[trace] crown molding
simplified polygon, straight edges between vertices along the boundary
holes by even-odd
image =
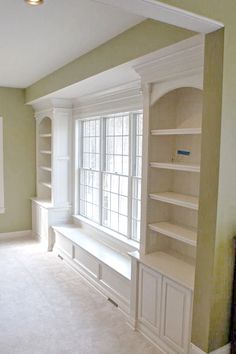
[[[36,112],[46,111],[58,108],[58,109],[62,108],[63,109],[71,109],[73,105],[73,103],[72,99],[54,98],[43,98],[41,99],[31,103],[30,104]]]
[[[97,116],[98,115],[105,114],[114,113],[122,111],[136,110],[142,108],[142,95],[140,79],[125,85],[120,86],[107,91],[88,96],[74,102],[73,115],[75,119],[90,117],[93,115]]]
[[[140,65],[134,66],[134,70],[140,75],[142,83],[146,83],[161,82],[175,79],[182,76],[183,77],[193,75],[200,72],[203,73],[204,59],[204,44],[205,40],[203,35],[197,35],[168,47],[164,48],[160,50],[155,59],[147,62]]]
[[[225,26],[222,23],[193,13],[164,3],[160,1],[154,0],[94,0],[94,1],[120,8],[124,11],[156,20],[196,32],[205,34],[215,31]]]
[[[53,117],[56,112],[67,113],[72,110],[73,104],[72,100],[70,99],[62,99],[52,98],[50,99],[43,99],[38,101],[34,103],[32,103],[32,107],[33,107],[35,113],[34,114],[36,120],[40,120],[46,117],[53,119]]]

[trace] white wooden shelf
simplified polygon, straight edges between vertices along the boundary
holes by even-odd
[[[192,229],[169,222],[161,222],[157,223],[149,224],[149,227],[152,231],[160,233],[167,236],[185,243],[194,246],[196,246],[197,242],[197,232],[196,230],[192,228]]]
[[[52,168],[50,167],[44,166],[40,166],[40,169],[46,171],[51,172],[52,170]]]
[[[152,193],[149,195],[151,199],[152,199],[163,202],[179,206],[195,210],[198,210],[198,198],[196,197],[191,196],[177,193],[173,192],[165,192],[161,193]]]
[[[173,163],[168,163],[154,162],[150,162],[150,166],[153,168],[167,169],[181,171],[191,172],[195,172],[199,173],[200,171],[200,165],[191,164]]]
[[[164,252],[160,251],[151,253],[146,255],[140,255],[138,251],[132,252],[129,254],[133,257],[137,259],[142,263],[147,266],[159,272],[173,280],[192,290],[194,289],[195,268],[194,263],[189,257],[185,257],[176,252],[170,250]]]
[[[39,183],[44,186],[50,189],[52,188],[52,187],[51,183],[45,182],[40,181]]]
[[[40,150],[40,153],[43,154],[52,154],[52,151],[50,150]]]
[[[43,207],[48,209],[52,209],[54,208],[52,203],[50,199],[33,198],[32,198],[31,199],[32,201]]]
[[[196,135],[201,134],[202,131],[201,128],[178,128],[174,129],[163,129],[151,130],[151,135]]]
[[[52,136],[52,134],[50,133],[46,133],[48,134],[40,134],[39,136],[43,138],[51,138]]]

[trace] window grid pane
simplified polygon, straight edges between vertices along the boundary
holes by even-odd
[[[82,167],[86,169],[88,169],[99,170],[100,164],[100,120],[98,119],[93,119],[95,120],[83,121],[82,124],[82,141],[83,139],[82,148]]]
[[[97,172],[89,170],[85,170],[81,169],[80,172],[80,214],[94,221],[99,222],[99,172]]]
[[[102,208],[102,225],[117,232],[127,236],[128,224],[128,177],[117,175],[118,174],[103,173],[103,188],[102,195],[103,193]]]
[[[128,175],[129,171],[129,114],[126,113],[121,115],[115,115],[105,118],[105,171],[112,173],[117,173],[121,175]]]
[[[141,211],[141,179],[133,176],[132,181],[132,213],[131,238],[136,241],[140,242],[140,231]]]
[[[139,112],[141,113],[136,113],[135,122],[136,122],[135,127],[135,158],[134,156],[135,162],[135,168],[134,175],[138,177],[141,177],[142,171],[142,144],[143,124],[143,113]]]

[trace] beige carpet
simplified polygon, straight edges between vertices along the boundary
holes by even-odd
[[[124,316],[100,294],[92,288],[76,273],[68,267],[58,258],[54,254],[44,252],[36,241],[28,239],[0,242],[0,354],[116,354],[160,354],[141,334],[131,330],[126,324]]]

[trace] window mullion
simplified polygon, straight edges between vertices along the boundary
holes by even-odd
[[[101,226],[102,224],[102,217],[103,212],[102,208],[103,204],[103,174],[105,163],[104,158],[105,160],[105,120],[104,118],[100,118],[100,162],[99,181],[99,222]]]
[[[83,121],[80,121],[78,125],[78,129],[77,132],[79,141],[78,144],[78,148],[77,163],[76,161],[78,168],[77,176],[78,178],[78,186],[79,186],[77,195],[78,199],[77,206],[77,212],[80,213],[80,187],[81,171],[83,164],[83,126]]]
[[[128,186],[128,227],[127,238],[129,238],[130,240],[132,233],[132,185],[133,165],[133,156],[134,136],[134,122],[133,115],[131,112],[129,115],[129,167]]]

